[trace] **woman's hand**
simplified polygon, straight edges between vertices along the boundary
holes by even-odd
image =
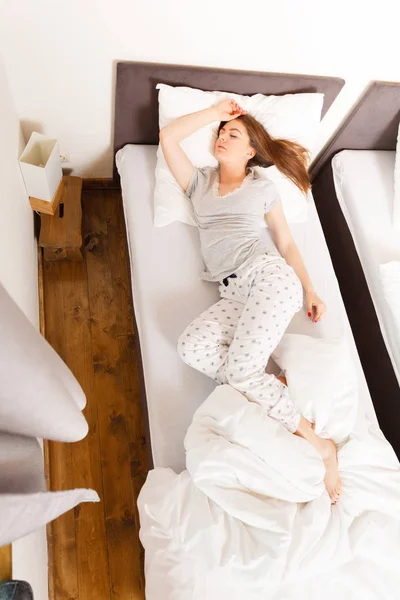
[[[229,121],[236,118],[241,115],[246,113],[247,111],[241,107],[235,100],[231,99],[227,99],[222,101],[215,105],[215,109],[219,117],[219,120],[224,121]]]
[[[308,315],[312,320],[314,322],[318,322],[326,311],[326,307],[324,303],[318,296],[314,291],[306,293],[305,299],[307,307]]]

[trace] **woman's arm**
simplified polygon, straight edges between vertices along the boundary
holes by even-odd
[[[265,216],[269,228],[279,251],[282,256],[290,266],[294,269],[302,284],[305,292],[308,316],[312,318],[313,322],[318,322],[326,310],[325,305],[317,295],[315,291],[299,251],[295,243],[284,214],[281,202],[277,202],[274,206]]]
[[[174,120],[160,130],[160,136],[165,136],[172,137],[175,141],[179,142],[188,137],[199,129],[215,121],[219,121],[219,110],[217,106],[212,106],[212,107],[182,116]]]
[[[179,142],[186,138],[199,129],[215,121],[229,121],[247,112],[233,99],[226,99],[209,108],[205,109],[179,117],[164,127],[160,131],[160,136],[164,136],[172,137],[175,141]]]

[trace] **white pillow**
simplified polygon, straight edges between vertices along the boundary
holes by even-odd
[[[46,491],[46,486],[45,475],[43,467],[43,453],[37,438],[22,436],[0,432],[0,494],[9,494],[30,493]]]
[[[37,438],[4,433],[0,433],[0,547],[13,541],[39,528],[81,502],[99,502],[99,496],[94,490],[86,489],[76,489],[59,492],[47,492],[43,468],[43,454]]]
[[[95,490],[77,488],[72,490],[53,492],[43,492],[20,494],[9,493],[0,495],[0,513],[2,517],[0,521],[0,547],[9,544],[22,537],[36,530],[83,502],[97,502],[101,500]]]
[[[318,93],[287,94],[282,96],[256,94],[252,96],[245,96],[233,93],[216,91],[208,92],[193,88],[183,87],[175,87],[159,83],[156,87],[159,91],[159,125],[160,129],[181,116],[208,108],[227,98],[233,98],[263,125],[272,136],[296,141],[312,152],[321,116],[324,94]],[[186,196],[166,164],[160,143],[157,152],[157,164],[155,174],[156,181],[154,199],[154,225],[160,227],[175,221],[180,221],[192,225],[196,225],[190,200]],[[280,193],[284,212],[288,222],[304,222],[307,218],[307,199],[297,186],[273,166],[265,169],[258,167],[259,171],[274,181]],[[181,146],[193,164],[198,167],[209,166],[217,166],[218,162],[213,155],[214,142],[217,132],[219,120],[199,129],[193,134],[181,141]],[[265,227],[266,223],[264,218],[260,224]]]
[[[358,384],[356,372],[350,354],[346,340],[342,339],[327,340],[299,334],[285,334],[272,355],[273,360],[285,373],[290,394],[301,413],[305,418],[315,423],[315,432],[319,435],[331,438],[337,444],[341,443],[352,432],[357,415],[358,395]]]
[[[394,179],[394,191],[393,214],[393,225],[396,229],[400,230],[400,122],[398,131],[395,162]]]
[[[45,339],[36,329],[0,283],[0,430],[10,433],[59,441],[73,442],[83,439],[88,431],[88,425],[81,411],[85,407],[86,400],[84,392],[68,367]]]
[[[382,285],[384,296],[392,315],[396,336],[400,347],[400,261],[391,261],[391,262],[379,265],[380,277]]]

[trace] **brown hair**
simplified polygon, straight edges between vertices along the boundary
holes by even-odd
[[[255,156],[250,159],[247,164],[246,170],[253,166],[268,167],[274,165],[285,175],[305,194],[311,189],[311,185],[308,173],[308,163],[310,154],[308,150],[299,143],[284,139],[274,138],[270,135],[259,121],[249,114],[244,114],[236,118],[245,126],[250,139],[250,144],[256,151]],[[222,121],[219,125],[218,130],[218,137],[221,128],[225,125],[226,121]]]

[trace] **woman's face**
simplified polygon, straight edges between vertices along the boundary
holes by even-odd
[[[250,145],[250,140],[245,126],[241,123],[239,119],[233,119],[225,124],[220,130],[219,135],[215,141],[214,150],[214,156],[221,164],[242,165],[247,163],[256,153],[254,149]]]

